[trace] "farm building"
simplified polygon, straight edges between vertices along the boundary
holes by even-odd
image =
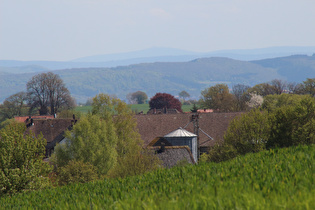
[[[164,137],[168,142],[174,146],[188,146],[191,152],[195,162],[199,161],[198,160],[198,156],[197,139],[197,135],[186,130],[180,127],[181,128],[179,128],[164,136]]]
[[[140,135],[144,142],[144,146],[159,146],[157,139],[155,143],[151,142],[158,137],[163,137],[167,134],[181,127],[188,131],[188,132],[195,133],[195,126],[192,120],[193,113],[183,113],[179,114],[167,114],[145,115],[136,115],[135,118],[137,121],[137,125]],[[241,115],[243,112],[235,112],[233,113],[199,113],[198,117],[199,135],[199,143],[201,152],[207,152],[211,146],[216,145],[214,144],[224,139],[223,138],[224,134],[228,127],[230,122],[235,118]]]

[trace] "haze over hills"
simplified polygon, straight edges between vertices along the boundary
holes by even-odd
[[[6,60],[0,60],[0,72],[21,73],[42,72],[40,71],[55,70],[77,68],[102,67],[112,67],[143,63],[164,62],[187,62],[197,58],[210,57],[224,57],[244,61],[257,60],[294,55],[298,54],[307,55],[311,55],[315,53],[315,46],[311,47],[274,47],[257,49],[237,50],[225,50],[202,53],[170,48],[151,48],[143,50],[124,53],[111,54],[90,56],[84,57],[69,61],[28,61]]]
[[[251,61],[236,60],[231,58],[215,57],[196,58],[189,61],[179,62],[160,62],[144,63],[108,68],[103,67],[101,68],[92,67],[86,68],[71,68],[53,71],[54,73],[59,74],[72,94],[78,102],[86,102],[86,100],[100,93],[114,94],[120,98],[125,99],[128,93],[140,90],[146,92],[150,98],[157,92],[164,92],[176,95],[182,90],[186,90],[193,98],[198,99],[201,91],[210,86],[220,83],[227,83],[230,87],[234,84],[244,84],[252,86],[263,82],[267,82],[273,79],[280,79],[298,83],[303,81],[307,78],[315,78],[315,55],[311,56],[305,55],[295,55],[283,57]],[[38,72],[45,71],[49,69],[38,66],[33,66],[8,67],[1,67],[15,70],[12,72],[0,70],[0,102],[9,96],[20,91],[24,91],[27,81]],[[90,62],[80,62],[83,63],[90,64]]]

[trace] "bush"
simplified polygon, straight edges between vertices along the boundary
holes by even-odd
[[[315,138],[314,134],[315,128],[315,99],[312,97],[307,97],[294,106],[283,106],[277,109],[269,115],[270,123],[272,128],[270,138],[267,144],[267,148],[280,147],[287,147],[296,145],[301,144],[311,144],[315,143]]]
[[[31,190],[40,189],[51,185],[47,174],[53,169],[46,163],[43,160],[45,152],[45,148],[46,140],[41,136],[34,137],[34,133],[28,132],[27,134],[25,125],[17,122],[12,122],[0,130],[0,195],[5,194],[10,194],[26,190]]]
[[[66,166],[58,168],[57,176],[58,184],[60,185],[64,185],[74,183],[84,183],[96,180],[98,179],[98,175],[97,174],[96,169],[93,165],[84,163],[83,161],[70,161]]]
[[[245,154],[251,152],[258,152],[265,149],[265,146],[269,138],[270,130],[268,119],[268,114],[260,111],[258,109],[254,109],[249,112],[244,114],[239,118],[233,120],[230,125],[225,135],[224,134],[224,139],[225,143],[230,145],[234,147],[238,154]]]
[[[117,164],[115,168],[110,172],[110,176],[113,177],[124,177],[138,175],[150,171],[157,169],[160,164],[160,161],[157,156],[152,153],[152,151],[147,150],[143,150],[143,151],[136,153],[130,153],[127,155],[118,158]]]
[[[300,101],[292,103],[291,97],[283,95],[275,97],[270,97],[267,108],[269,112],[263,111],[256,109],[244,114],[240,117],[232,121],[224,137],[224,144],[216,146],[210,149],[207,159],[216,162],[226,160],[234,157],[237,155],[242,155],[251,152],[258,152],[267,149],[271,149],[277,147],[288,147],[303,144],[315,144],[315,98],[309,96],[300,98]]]
[[[233,146],[226,143],[220,144],[222,145],[217,144],[210,149],[208,154],[207,157],[203,156],[202,162],[208,161],[215,162],[219,162],[228,160],[233,158],[237,156],[238,155],[237,151]]]

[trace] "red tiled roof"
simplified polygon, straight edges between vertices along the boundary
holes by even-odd
[[[54,116],[52,115],[46,115],[42,116],[31,116],[32,119],[54,119]],[[21,122],[22,122],[22,123],[27,121],[29,118],[29,116],[17,116],[15,117],[14,117],[16,121]]]

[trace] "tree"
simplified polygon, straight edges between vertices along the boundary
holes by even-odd
[[[275,94],[279,95],[283,93],[286,89],[288,85],[287,84],[286,82],[278,79],[275,79],[270,82],[270,83],[273,88],[274,92],[273,90],[274,94]]]
[[[307,79],[307,80],[303,82],[303,86],[304,94],[309,94],[313,96],[315,96],[315,78],[312,79],[308,78]]]
[[[161,109],[165,108],[170,109],[176,109],[181,112],[182,112],[181,106],[181,102],[173,96],[171,94],[165,93],[156,93],[156,95],[151,98],[149,102],[149,105],[151,109]]]
[[[147,94],[145,92],[139,91],[135,91],[137,92],[132,93],[130,99],[130,101],[134,102],[133,101],[138,104],[144,104],[145,102],[148,98]]]
[[[74,107],[75,104],[73,99],[70,94],[69,90],[66,87],[59,75],[49,72],[47,73],[42,73],[34,76],[27,84],[27,91],[29,98],[29,102],[32,108],[39,108],[40,115],[53,114],[57,113],[61,108],[69,108]]]
[[[2,121],[6,119],[10,119],[14,117],[14,116],[18,116],[27,115],[29,110],[27,106],[27,94],[24,92],[20,92],[10,96],[4,100],[2,107],[0,110],[0,114],[2,119],[0,119],[0,121]]]
[[[179,94],[179,97],[183,99],[184,102],[185,100],[185,99],[190,97],[190,94],[189,93],[185,91],[181,91]]]
[[[248,106],[247,107],[247,102],[249,102],[251,97],[252,96],[248,93],[248,89],[251,87],[246,85],[240,84],[236,84],[238,85],[233,85],[232,90],[233,95],[235,96],[236,106],[236,111],[242,111],[246,110]]]
[[[224,141],[225,143],[233,146],[236,150],[238,154],[245,154],[251,152],[258,152],[264,149],[269,138],[270,132],[270,127],[268,121],[268,115],[262,112],[257,109],[254,109],[249,112],[244,114],[239,118],[235,119],[231,122],[225,135],[224,136]]]
[[[40,189],[50,185],[48,174],[52,169],[48,164],[43,161],[45,150],[46,140],[40,135],[34,138],[34,134],[30,132],[26,132],[26,126],[22,123],[18,123],[13,121],[4,128],[0,130],[0,195],[9,193],[9,194],[27,190]]]
[[[246,104],[248,107],[252,109],[252,108],[256,108],[260,107],[263,103],[264,99],[261,95],[258,95],[254,93],[249,93],[250,95],[250,99]]]
[[[223,84],[218,84],[216,85],[206,89],[201,92],[202,97],[199,101],[200,106],[203,108],[208,108],[218,110],[222,112],[227,111],[234,111],[235,99],[231,93],[229,93],[229,90],[227,85]]]
[[[296,104],[288,105],[284,104],[284,105],[277,108],[271,112],[269,118],[271,128],[270,138],[267,144],[267,148],[280,147],[287,147],[300,144],[315,144],[314,128],[315,130],[315,101],[314,97],[308,96],[305,97]]]
[[[266,110],[269,112],[275,111],[278,108],[286,106],[295,106],[301,102],[303,100],[309,97],[308,95],[287,94],[286,94],[283,94],[279,95],[271,95],[265,96],[262,105],[262,109]]]
[[[157,167],[158,161],[156,157],[142,149],[143,147],[143,142],[139,133],[137,129],[137,124],[132,111],[124,102],[119,99],[110,96],[105,94],[100,94],[93,98],[92,109],[92,113],[101,116],[102,120],[108,121],[113,120],[114,125],[116,133],[118,139],[116,148],[117,154],[117,163],[113,170],[111,171],[110,175],[116,177],[123,177],[129,175],[135,175],[147,171],[155,169]]]
[[[249,93],[252,93],[263,96],[276,94],[280,95],[281,94],[285,91],[288,86],[288,84],[287,83],[283,81],[278,79],[275,79],[267,83],[264,83],[258,84],[253,87],[249,89]]]
[[[72,131],[67,131],[65,135],[66,139],[66,142],[57,146],[55,150],[55,161],[58,167],[64,167],[71,161],[81,161],[88,164],[95,166],[99,175],[103,175],[107,174],[109,170],[115,166],[117,157],[117,153],[115,149],[118,140],[112,120],[107,121],[103,120],[97,115],[88,114],[87,116],[81,118],[79,122],[73,126]]]

